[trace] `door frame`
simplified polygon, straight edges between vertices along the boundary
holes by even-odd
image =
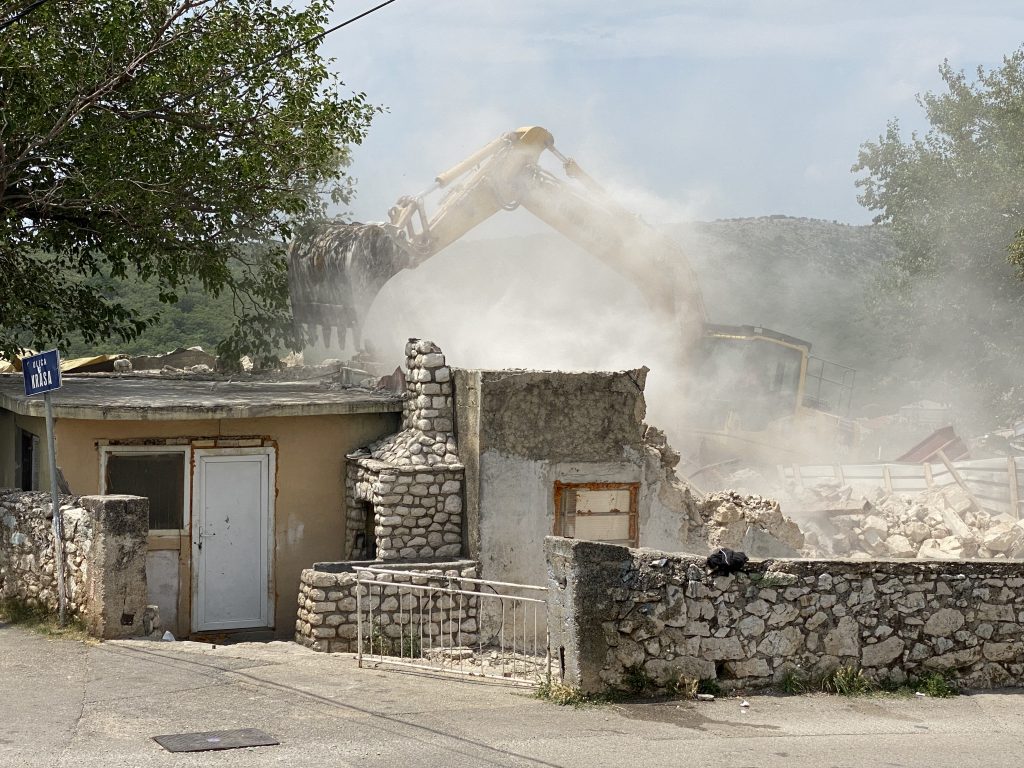
[[[192,601],[190,618],[192,633],[217,630],[199,630],[199,612],[202,601],[202,593],[200,587],[200,561],[198,513],[201,507],[203,459],[208,457],[215,458],[229,458],[249,456],[266,456],[268,460],[266,530],[266,575],[267,603],[266,628],[275,628],[275,567],[276,538],[275,534],[276,468],[276,450],[274,446],[260,447],[194,448],[192,452],[193,468],[191,541],[192,550],[191,587]]]
[[[148,529],[147,540],[147,552],[163,550],[178,552],[178,574],[177,621],[173,627],[167,624],[166,617],[162,618],[164,629],[171,629],[179,637],[189,634],[191,623],[191,552],[189,542],[191,538],[193,453],[193,449],[189,443],[170,442],[166,443],[126,444],[105,442],[99,445],[99,472],[98,487],[100,495],[108,493],[107,482],[107,465],[110,454],[124,455],[146,453],[182,453],[184,463],[182,525],[181,529]]]

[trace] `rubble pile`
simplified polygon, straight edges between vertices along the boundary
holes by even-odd
[[[730,490],[706,495],[700,510],[703,525],[702,534],[711,549],[722,547],[743,551],[754,557],[799,557],[805,545],[805,537],[797,523],[783,515],[779,503],[773,499],[757,495],[746,495]]]
[[[834,556],[860,558],[910,558],[949,560],[979,558],[1024,559],[1024,523],[1007,514],[996,514],[980,507],[962,487],[953,485],[929,489],[915,495],[891,494],[879,489],[865,496],[855,496],[851,488],[834,483],[803,491],[802,507],[816,507],[817,511],[804,525],[808,529],[805,556]],[[816,497],[816,503],[807,504],[807,494]]]

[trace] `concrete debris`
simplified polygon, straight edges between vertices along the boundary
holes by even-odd
[[[753,557],[798,557],[805,545],[805,538],[798,525],[791,519],[784,516],[778,501],[757,495],[744,495],[731,490],[709,494],[704,500],[700,510],[703,523],[703,535],[710,549],[729,548],[742,551]]]
[[[888,493],[880,489],[866,496],[855,495],[850,488],[830,482],[811,489],[798,489],[795,504],[809,511],[803,524],[808,533],[804,555],[814,557],[834,556],[947,560],[982,558],[1024,559],[1024,523],[1007,514],[995,514],[979,507],[967,492],[957,485],[932,488],[915,495]]]

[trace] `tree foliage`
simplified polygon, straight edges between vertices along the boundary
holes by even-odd
[[[945,62],[940,69],[945,90],[918,97],[930,125],[925,135],[913,134],[906,141],[894,120],[877,141],[864,143],[853,171],[860,172],[861,203],[878,214],[874,220],[891,228],[898,254],[887,262],[872,308],[878,320],[891,332],[893,357],[902,357],[901,375],[916,379],[923,394],[936,397],[947,391],[977,417],[978,426],[991,426],[993,421],[1019,414],[1024,391],[1018,383],[1024,370],[1024,187],[1024,48],[1004,58],[1003,65],[993,70],[978,69],[973,79]]]
[[[265,360],[279,347],[301,343],[290,321],[283,244],[295,226],[323,215],[324,195],[347,201],[352,185],[344,173],[350,146],[361,141],[376,110],[362,93],[348,95],[317,51],[330,0],[311,0],[298,9],[276,0],[49,0],[0,32],[0,347],[7,355],[24,346],[66,345],[76,331],[87,344],[108,339],[130,341],[155,319],[130,308],[120,296],[98,288],[97,276],[121,282],[132,276],[155,286],[161,302],[173,303],[193,286],[231,298],[236,323],[218,351],[235,360],[243,353]],[[4,19],[28,2],[4,3]]]

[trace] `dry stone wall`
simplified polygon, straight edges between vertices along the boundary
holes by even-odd
[[[90,635],[103,638],[127,637],[144,633],[143,618],[147,608],[146,558],[150,503],[145,498],[123,495],[62,497],[60,507],[64,527],[65,575],[69,614],[83,620]],[[51,500],[49,493],[17,491],[0,494],[0,599],[13,600],[30,607],[57,612],[58,602],[52,530]]]
[[[780,683],[790,673],[814,679],[842,666],[860,668],[872,679],[897,683],[941,672],[970,687],[1024,686],[1024,565],[1002,561],[964,562],[813,560],[752,561],[742,573],[730,576],[709,576],[704,558],[549,537],[546,543],[551,597],[549,620],[554,650],[563,649],[566,681],[589,692],[625,687],[627,678],[640,672],[658,686],[668,686],[684,679],[715,679],[725,687],[756,687]]]
[[[368,560],[362,563],[322,563],[301,573],[295,641],[314,650],[332,652],[354,652],[358,650],[358,605],[361,600],[364,613],[364,631],[373,634],[375,642],[394,643],[408,636],[423,637],[423,647],[442,638],[459,638],[459,644],[469,646],[477,643],[479,633],[476,597],[457,599],[443,593],[400,590],[401,583],[444,587],[450,584],[450,577],[477,578],[477,563],[470,561],[388,564]],[[386,567],[390,570],[416,570],[416,575],[380,574],[373,577],[381,586],[358,585],[356,566]],[[380,653],[380,645],[374,645],[374,652]],[[357,590],[362,592],[357,601]]]
[[[0,491],[0,600],[13,600],[30,607],[56,612],[58,603],[52,528],[52,507],[50,493],[39,492]],[[69,613],[73,616],[83,616],[85,612],[88,569],[87,559],[92,545],[92,526],[88,512],[81,506],[77,497],[65,496],[60,499],[60,513],[62,517]]]

